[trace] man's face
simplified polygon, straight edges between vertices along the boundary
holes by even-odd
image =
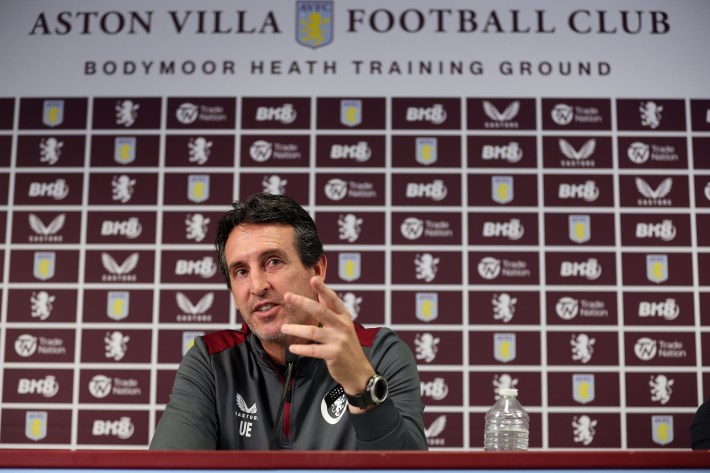
[[[286,292],[307,296],[317,300],[317,296],[309,282],[313,275],[324,275],[325,265],[324,257],[312,268],[304,267],[294,243],[294,231],[292,226],[279,224],[246,224],[237,226],[231,231],[225,246],[225,255],[231,283],[231,290],[235,305],[250,328],[264,343],[285,346],[297,341],[281,333],[281,324],[288,323],[318,325],[317,319],[284,302],[283,297]]]

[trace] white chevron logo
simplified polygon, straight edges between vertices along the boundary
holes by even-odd
[[[513,101],[502,113],[490,102],[483,100],[483,108],[485,113],[491,120],[499,122],[509,121],[516,117],[519,112],[520,106],[520,101]]]
[[[30,227],[36,234],[44,236],[53,235],[63,228],[66,218],[66,214],[60,214],[51,221],[49,225],[45,226],[42,220],[36,214],[29,214],[28,218]]]
[[[559,147],[563,155],[570,159],[579,160],[586,159],[591,156],[594,152],[596,147],[596,139],[591,139],[584,143],[579,150],[575,149],[567,140],[563,139],[559,139]]]
[[[112,256],[105,252],[101,254],[101,260],[104,268],[112,274],[121,275],[129,273],[134,270],[138,263],[140,254],[134,253],[128,256],[120,266]]]
[[[665,198],[670,192],[672,188],[672,178],[668,177],[661,182],[656,189],[651,188],[651,187],[646,181],[641,178],[636,177],[635,182],[638,191],[645,197],[649,199],[658,199]]]

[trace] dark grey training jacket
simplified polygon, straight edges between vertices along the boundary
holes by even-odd
[[[201,450],[229,449],[242,450],[270,450],[270,437],[284,385],[284,377],[268,358],[256,336],[244,324],[241,330],[222,330],[196,339],[179,367],[169,402],[152,439],[149,449],[158,450],[172,449]],[[365,413],[355,415],[349,414],[343,390],[331,377],[323,360],[301,357],[294,369],[276,441],[276,448],[299,450],[427,450],[427,444],[423,427],[423,405],[421,401],[419,378],[414,358],[408,346],[389,328],[366,329],[356,323],[356,331],[365,354],[375,370],[389,381],[389,397],[384,403]]]

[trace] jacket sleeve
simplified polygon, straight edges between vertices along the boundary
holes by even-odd
[[[373,369],[387,379],[389,389],[388,398],[384,403],[362,414],[347,414],[356,433],[358,450],[428,450],[427,441],[424,431],[423,416],[424,406],[421,400],[420,381],[415,359],[408,346],[391,329],[383,328],[376,336],[370,352],[370,359]]]
[[[710,399],[708,399],[699,407],[694,416],[690,428],[690,432],[691,448],[694,450],[703,450],[710,449]]]
[[[178,369],[169,402],[160,420],[150,444],[150,450],[215,450],[217,446],[217,423],[215,399],[215,385],[212,366],[202,337],[197,337],[193,346],[186,354]]]

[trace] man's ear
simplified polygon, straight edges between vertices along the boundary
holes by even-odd
[[[327,267],[327,259],[325,254],[324,254],[322,255],[321,255],[317,263],[313,266],[314,271],[314,275],[319,276],[320,276],[325,280],[326,273]]]

